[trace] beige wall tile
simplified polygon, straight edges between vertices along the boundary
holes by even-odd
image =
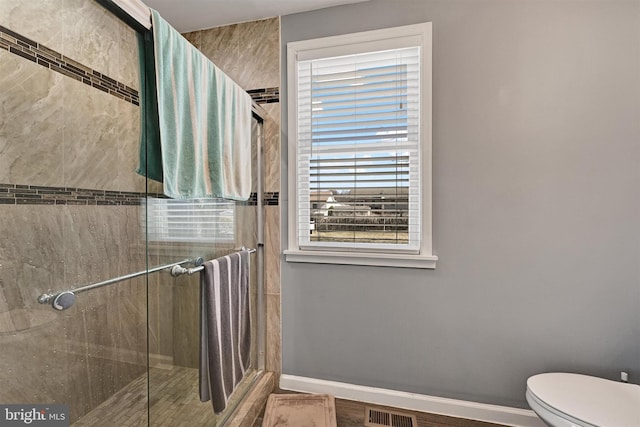
[[[43,1],[21,0],[1,0],[0,5],[0,24],[20,34],[123,83],[136,89],[139,87],[137,42],[134,30],[103,8],[96,1],[78,0],[49,0]]]
[[[135,172],[138,162],[139,131],[140,127],[139,107],[5,51],[0,51],[0,74],[7,76],[0,80],[0,103],[2,110],[0,117],[0,182],[7,183],[144,192],[145,180]]]
[[[280,191],[280,164],[281,160],[280,153],[280,103],[272,103],[270,104],[263,104],[262,107],[266,110],[267,114],[263,129],[264,135],[264,149],[263,153],[264,165],[264,192],[276,192]]]
[[[239,30],[239,62],[237,82],[246,89],[273,87],[279,87],[280,83],[279,36],[279,18],[272,18],[263,20],[238,24]],[[251,58],[251,66],[242,66],[247,63],[247,58]]]
[[[21,0],[2,0],[0,3],[0,25],[4,26],[26,37],[52,48],[62,48],[63,32],[62,25],[64,12],[63,7],[63,0],[49,0],[43,1]]]
[[[125,84],[136,89],[139,87],[138,68],[137,42],[135,31],[113,14],[102,7],[94,1],[78,0],[63,0],[62,29],[62,46],[48,46],[66,56]],[[14,30],[20,32],[20,27]]]
[[[243,87],[238,80],[238,67],[241,65],[240,60],[240,52],[239,48],[240,30],[239,25],[230,25],[227,26],[204,30],[199,31],[199,48],[204,55],[208,57],[211,61],[231,78]]]
[[[266,294],[267,312],[266,362],[266,369],[279,375],[281,372],[281,323],[280,300],[280,295],[276,295]]]
[[[65,89],[64,76],[40,66],[6,51],[0,50],[0,87],[0,182],[50,186],[63,184],[63,130],[64,106],[63,97]]]
[[[279,206],[264,206],[265,230],[265,292],[269,294],[280,295],[280,255],[281,251],[280,238],[280,213]]]
[[[263,20],[231,25],[198,31],[199,35],[188,33],[188,40],[197,42],[199,48],[208,58],[242,87],[247,90],[251,89],[269,87],[278,87],[280,82],[279,63],[279,18]],[[248,62],[247,58],[252,58]]]

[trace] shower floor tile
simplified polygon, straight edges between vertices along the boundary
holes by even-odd
[[[151,368],[149,374],[149,387],[146,374],[139,377],[73,424],[74,427],[111,427],[115,426],[128,427],[140,427],[149,425],[158,426],[190,426],[213,425],[215,419],[210,402],[204,403],[200,402],[198,394],[198,369],[173,366],[168,366],[161,368]],[[147,409],[147,398],[149,394],[149,406]]]

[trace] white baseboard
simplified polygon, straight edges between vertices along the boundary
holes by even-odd
[[[470,419],[517,427],[545,427],[546,425],[530,410],[444,398],[365,386],[322,380],[311,378],[281,374],[279,387],[284,390],[309,393],[331,394],[337,398],[404,409],[413,411],[426,412],[460,418]]]

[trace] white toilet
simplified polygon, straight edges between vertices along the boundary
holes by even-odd
[[[544,422],[553,427],[640,427],[640,386],[636,385],[583,375],[566,373],[545,373],[530,377],[527,382],[526,399],[530,406]]]

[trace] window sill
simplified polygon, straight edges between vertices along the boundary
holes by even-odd
[[[377,266],[408,268],[435,269],[438,256],[433,256],[398,254],[363,253],[327,251],[313,251],[285,250],[284,253],[286,262],[310,263],[352,265]]]

